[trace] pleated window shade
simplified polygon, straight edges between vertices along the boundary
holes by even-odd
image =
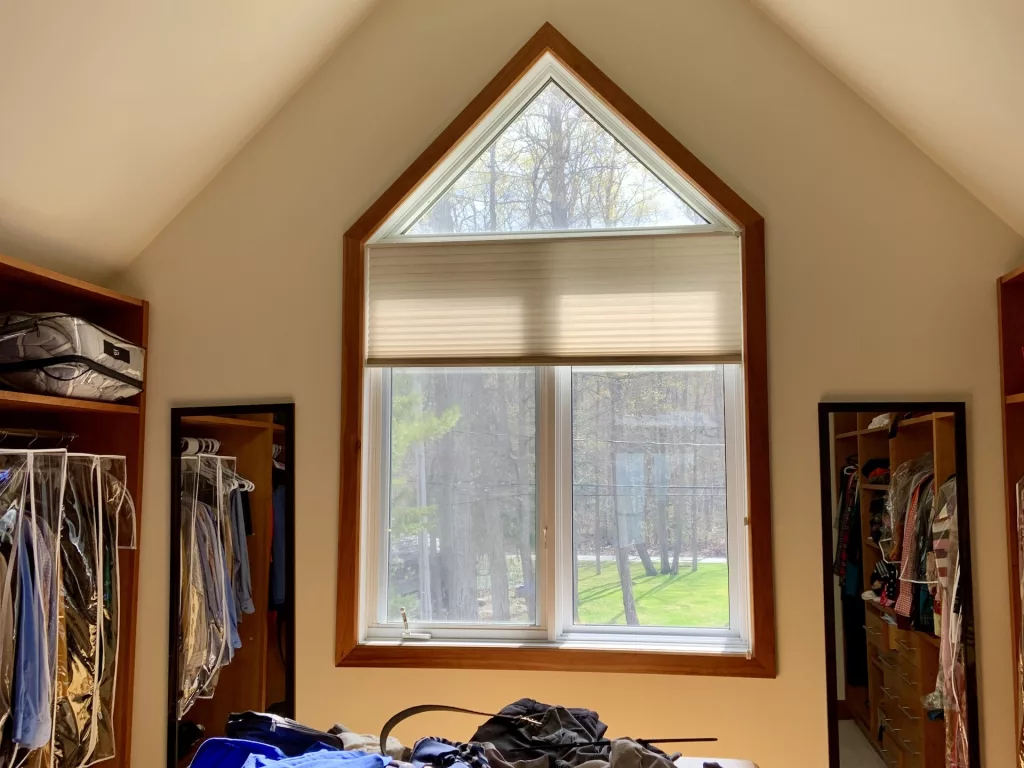
[[[742,345],[741,237],[731,233],[678,234],[372,245],[368,249],[367,365],[374,366],[423,366],[555,364],[740,362]]]

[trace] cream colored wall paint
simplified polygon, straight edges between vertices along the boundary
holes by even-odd
[[[717,754],[755,758],[763,768],[825,764],[824,647],[819,564],[816,402],[825,397],[948,397],[968,400],[984,756],[986,766],[1010,765],[1013,727],[1001,466],[994,278],[1024,257],[1024,242],[870,108],[743,0],[566,0],[481,3],[470,0],[392,0],[380,6],[304,88],[132,265],[125,286],[152,300],[151,361],[134,741],[136,765],[159,765],[163,754],[168,567],[167,470],[168,408],[175,404],[294,398],[297,404],[298,717],[317,726],[339,722],[370,732],[403,706],[434,700],[488,710],[521,696],[594,707],[618,734],[718,735]],[[779,676],[773,680],[457,671],[336,670],[333,663],[340,358],[340,242],[343,232],[472,97],[544,20],[550,20],[767,219],[775,580],[778,611]],[[470,734],[473,718],[424,717],[398,733]]]

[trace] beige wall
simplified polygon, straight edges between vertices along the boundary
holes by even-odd
[[[1010,765],[1013,727],[999,416],[994,278],[1024,257],[1024,242],[744,0],[519,0],[512,4],[473,0],[386,0],[286,107],[133,264],[125,286],[152,300],[151,373],[134,743],[136,765],[160,765],[163,753],[168,570],[167,475],[168,408],[174,404],[293,398],[297,404],[298,717],[317,726],[339,722],[371,732],[402,706],[441,701],[490,711],[520,696],[595,708],[619,735],[717,735],[719,755],[752,757],[764,768],[825,764],[823,624],[821,610],[816,402],[825,397],[948,397],[968,400],[985,765]],[[755,680],[510,672],[338,670],[333,667],[339,433],[340,240],[344,231],[546,19],[551,21],[766,218],[776,593],[778,608],[779,676],[773,680]],[[434,731],[468,736],[473,718],[419,720],[398,735]]]

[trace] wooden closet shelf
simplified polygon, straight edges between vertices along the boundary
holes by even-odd
[[[870,539],[866,539],[864,543],[868,548],[881,552],[881,548],[877,543]]]
[[[110,305],[131,311],[141,309],[145,302],[141,299],[129,296],[26,262],[0,254],[0,281],[10,281],[39,288],[46,291],[55,297],[69,295],[83,297],[92,302]]]
[[[140,411],[138,406],[107,402],[85,400],[0,390],[0,410],[84,412],[104,413],[114,415],[139,415]]]
[[[861,488],[874,491],[881,491],[888,492],[890,486],[886,484],[862,484]]]
[[[937,419],[952,418],[954,414],[947,412],[938,412],[899,421],[899,427],[910,426],[921,424],[931,423]],[[860,435],[864,435],[887,432],[890,430],[890,425],[880,426],[881,427],[868,428],[840,433],[835,436],[837,440],[855,437]],[[1008,404],[1011,400],[1011,397],[1020,399],[1013,402],[1024,402],[1024,394],[1012,396],[1007,398]]]
[[[206,415],[182,417],[182,424],[198,426],[220,427],[279,431],[285,431],[285,426],[269,422],[257,421],[230,417]]]
[[[1024,393],[1015,394],[1006,396],[1006,403],[1007,405],[1024,403]]]
[[[931,423],[938,419],[948,418],[952,418],[954,414],[947,412],[938,412],[903,420],[898,423],[900,427]]]

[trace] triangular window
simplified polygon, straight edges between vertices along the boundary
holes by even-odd
[[[553,80],[542,89],[445,191],[405,232],[412,235],[532,232],[707,225],[707,221],[662,182]]]
[[[696,229],[734,231],[736,226],[586,87],[550,55],[545,55],[534,67],[400,207],[370,241],[418,238],[484,238],[562,233],[579,234],[635,230],[692,231]]]

